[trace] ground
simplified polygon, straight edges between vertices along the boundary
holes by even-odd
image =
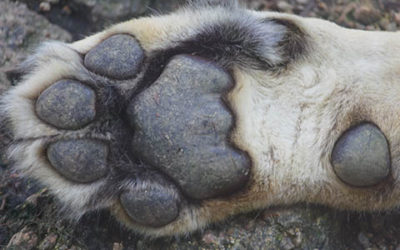
[[[39,186],[31,180],[21,179],[18,173],[11,170],[9,162],[2,156],[0,172],[0,246],[12,249],[246,249],[393,249],[400,248],[400,213],[394,212],[387,214],[363,214],[340,211],[318,206],[302,204],[288,208],[280,207],[238,216],[202,231],[186,237],[174,238],[148,239],[132,233],[121,226],[106,212],[89,214],[77,223],[61,219],[62,215],[57,208],[57,203],[48,193],[45,188]],[[183,2],[178,0],[171,1],[153,0],[123,0],[119,1],[103,0],[25,0],[15,1],[3,0],[0,4],[0,80],[0,92],[17,82],[16,76],[7,72],[14,67],[41,41],[48,39],[68,41],[76,40],[101,29],[109,24],[146,14],[166,12],[175,8]],[[371,30],[397,30],[400,25],[400,4],[395,1],[377,0],[372,1],[330,0],[289,0],[285,1],[265,0],[253,0],[245,2],[250,8],[262,10],[274,10],[308,16],[322,17],[348,27]],[[0,146],[7,142],[7,132],[3,131],[0,141]]]

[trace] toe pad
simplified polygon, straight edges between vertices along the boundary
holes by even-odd
[[[172,193],[168,192],[160,186],[153,185],[155,186],[149,186],[145,188],[136,188],[122,193],[120,198],[122,206],[133,221],[142,225],[153,227],[159,227],[170,223],[178,216],[179,210],[179,205],[178,198]]]
[[[55,142],[48,147],[47,152],[48,160],[55,169],[65,177],[73,181],[83,183],[91,182],[99,179],[107,173],[107,158],[109,149],[107,145],[100,141],[85,139],[80,139],[76,140],[66,140]]]
[[[134,38],[128,35],[115,35],[102,42],[86,54],[84,61],[84,65],[90,70],[100,75],[106,76],[115,79],[127,79],[135,76],[139,70],[141,64],[144,58],[144,52]]]
[[[39,97],[36,103],[36,113],[41,119],[58,128],[65,129],[78,129],[86,125],[94,119],[96,114],[96,97],[95,93],[91,88],[73,80],[60,80],[45,90]]]

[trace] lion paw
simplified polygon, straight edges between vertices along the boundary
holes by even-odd
[[[353,33],[326,22],[273,13],[259,13],[227,6],[203,6],[194,9],[183,9],[170,15],[138,19],[116,25],[102,32],[71,44],[52,42],[44,44],[24,65],[27,73],[20,84],[9,91],[2,99],[2,108],[15,138],[8,152],[15,161],[16,168],[44,183],[76,218],[89,211],[105,208],[111,209],[117,218],[132,229],[152,235],[168,235],[188,232],[237,213],[278,204],[301,202],[315,202],[342,208],[361,210],[387,209],[398,205],[399,195],[397,162],[400,151],[395,146],[400,140],[399,119],[394,119],[398,108],[386,109],[399,98],[388,74],[395,74],[388,69],[380,71],[368,65],[355,73],[352,69],[364,55],[346,40],[353,39]],[[354,32],[354,36],[365,42],[369,34]],[[371,60],[382,60],[371,52]],[[389,39],[384,35],[372,35],[382,39]],[[377,88],[380,79],[388,80]],[[342,55],[338,43],[347,52]],[[367,71],[375,73],[364,78]]]

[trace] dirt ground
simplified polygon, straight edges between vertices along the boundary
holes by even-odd
[[[149,239],[131,232],[121,226],[105,211],[89,214],[78,222],[72,222],[64,219],[57,208],[57,202],[47,191],[32,180],[22,179],[18,172],[13,172],[7,159],[0,153],[0,248],[13,249],[192,249],[400,249],[400,214],[397,210],[389,213],[351,213],[313,205],[301,204],[288,208],[279,207],[237,216],[227,221],[185,237],[173,238]],[[8,72],[42,41],[49,39],[72,41],[93,33],[113,23],[142,15],[167,12],[177,8],[185,0],[41,0],[0,0],[0,93],[17,82],[16,76]],[[381,30],[396,31],[400,25],[400,1],[376,0],[251,0],[242,2],[250,8],[260,10],[270,10],[326,19],[347,27],[369,30]],[[0,134],[0,148],[7,143],[6,132]]]

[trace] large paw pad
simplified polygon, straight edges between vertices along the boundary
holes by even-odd
[[[243,186],[249,177],[249,161],[245,154],[235,149],[230,145],[228,136],[233,124],[233,116],[220,97],[232,87],[232,79],[225,71],[213,63],[194,57],[181,55],[173,58],[168,64],[159,79],[133,100],[130,104],[127,112],[135,132],[132,144],[134,154],[140,156],[146,163],[159,169],[168,175],[179,184],[185,194],[196,199],[204,199],[229,193]]]

